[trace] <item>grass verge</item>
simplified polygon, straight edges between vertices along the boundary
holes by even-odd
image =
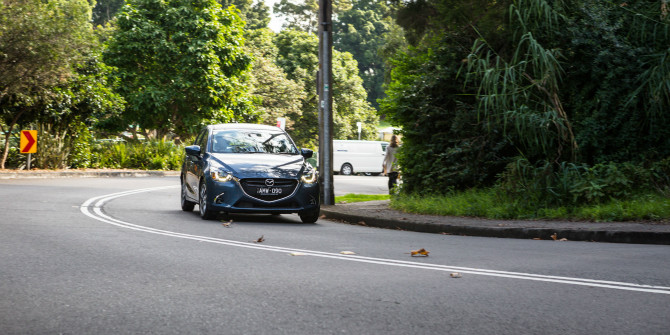
[[[391,198],[391,208],[412,213],[454,216],[466,216],[496,219],[536,219],[567,220],[584,220],[601,222],[622,221],[670,221],[670,198],[657,194],[644,194],[625,200],[612,200],[596,204],[589,204],[572,207],[563,207],[547,208],[524,205],[517,202],[502,198],[494,191],[490,190],[471,190],[445,195],[424,196],[400,194]]]
[[[382,200],[387,200],[391,197],[387,194],[372,195],[366,194],[355,194],[351,193],[343,196],[335,196],[335,203],[350,203],[367,201]]]

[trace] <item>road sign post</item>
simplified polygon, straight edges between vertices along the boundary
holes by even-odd
[[[31,154],[36,153],[37,149],[37,130],[22,130],[20,134],[20,153],[24,153],[28,154],[27,157],[27,169],[30,170],[31,168]]]

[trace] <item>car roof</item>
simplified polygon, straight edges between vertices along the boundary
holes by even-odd
[[[246,129],[267,130],[282,130],[275,126],[264,125],[262,124],[240,123],[227,123],[225,124],[220,124],[210,125],[207,127],[213,130],[228,129]]]

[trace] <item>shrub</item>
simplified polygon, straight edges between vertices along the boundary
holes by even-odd
[[[602,163],[590,167],[585,164],[578,164],[562,162],[558,164],[546,161],[533,165],[525,159],[520,158],[508,165],[506,171],[502,174],[497,187],[502,196],[507,196],[529,206],[541,206],[545,207],[560,206],[573,206],[579,204],[597,204],[614,199],[627,199],[637,194],[648,192],[649,190],[667,193],[670,188],[670,179],[668,175],[670,168],[670,158],[654,164],[647,168],[629,163]]]
[[[93,146],[92,154],[93,158],[92,166],[98,168],[118,168],[131,169],[154,170],[176,170],[180,168],[183,157],[183,146],[177,145],[171,142],[167,141],[135,142],[128,143],[108,141],[110,142],[96,142]]]

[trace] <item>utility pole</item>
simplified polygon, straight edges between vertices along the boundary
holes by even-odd
[[[319,81],[318,79],[319,106],[319,177],[322,187],[322,203],[325,205],[334,205],[333,169],[333,128],[332,103],[332,0],[319,0]]]

